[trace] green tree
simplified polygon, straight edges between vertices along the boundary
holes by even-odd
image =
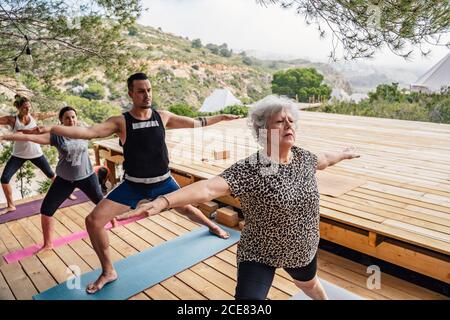
[[[403,100],[405,96],[398,88],[398,83],[393,83],[391,84],[382,84],[378,85],[375,91],[376,92],[370,92],[368,93],[370,102],[373,102],[377,100],[384,100],[390,102],[399,102]]]
[[[56,164],[58,160],[58,153],[57,149],[49,145],[44,145],[40,148],[42,148],[43,153],[50,165],[52,165],[52,166]]]
[[[105,97],[105,90],[102,84],[101,84],[97,82],[91,82],[87,88],[81,93],[81,97],[83,97],[90,100],[103,100]]]
[[[0,74],[13,77],[15,70],[36,75],[39,79],[53,80],[61,74],[70,75],[94,66],[103,65],[120,70],[120,63],[128,53],[125,49],[123,30],[133,25],[141,11],[140,0],[96,0],[92,1],[82,0],[75,1],[53,0],[1,0],[0,5]]]
[[[310,97],[314,97],[316,99],[329,99],[332,89],[327,85],[322,83],[324,77],[313,68],[295,68],[293,69],[289,69],[285,71],[278,71],[273,75],[272,86],[272,92],[276,94],[283,95],[293,98],[298,98],[299,101],[304,102],[309,102]]]
[[[42,181],[41,181],[38,183],[39,187],[38,186],[37,192],[40,194],[46,194],[48,191],[53,181],[50,179],[46,179]]]
[[[230,49],[228,49],[228,45],[225,43],[218,47],[219,52],[219,56],[220,55],[224,57],[231,57],[232,55],[232,50]]]
[[[337,55],[341,47],[344,49],[342,54],[344,59],[371,58],[383,45],[397,55],[408,58],[417,47],[424,56],[430,53],[421,46],[428,43],[440,45],[448,45],[446,38],[439,36],[449,31],[450,25],[450,2],[438,0],[424,1],[420,0],[398,1],[348,1],[308,0],[257,0],[261,5],[278,4],[285,8],[295,10],[299,15],[303,16],[308,24],[316,24],[322,38],[330,31],[333,41],[333,47],[329,56],[334,60],[339,59]],[[343,46],[336,46],[338,42]]]
[[[132,27],[131,25],[128,29],[128,35],[131,36],[137,36],[138,34],[138,30],[136,26],[134,24]]]
[[[246,56],[244,56],[242,62],[243,60],[243,63],[249,66],[253,65],[253,61],[250,57]]]
[[[190,117],[192,118],[197,117],[198,114],[196,110],[192,107],[186,104],[177,104],[170,106],[168,110],[173,113],[178,115]]]
[[[194,48],[202,48],[202,43],[200,39],[194,39],[193,41],[192,39],[191,46]]]
[[[363,100],[358,103],[341,101],[326,104],[313,111],[345,114],[361,116],[377,117],[406,120],[435,122],[440,123],[450,123],[450,93],[439,94],[411,93],[404,93],[398,90],[397,84],[383,84],[378,86],[375,91],[369,93],[370,99]]]
[[[65,102],[76,109],[80,118],[84,120],[90,124],[95,123],[99,123],[104,121],[108,118],[112,116],[119,115],[121,111],[120,107],[106,103],[98,101],[92,101],[85,98],[80,97],[76,96],[68,96],[64,98]]]
[[[210,50],[213,54],[219,55],[220,51],[220,50],[219,46],[210,43],[206,45],[206,48]]]
[[[249,109],[247,108],[249,107],[238,105],[231,105],[233,106],[228,106],[219,113],[225,114],[229,114],[238,115],[243,117],[247,117]]]

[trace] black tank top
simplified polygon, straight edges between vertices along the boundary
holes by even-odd
[[[139,120],[135,118],[128,112],[124,113],[126,124],[126,139],[123,148],[124,159],[123,168],[126,175],[138,178],[150,178],[164,176],[169,170],[169,166],[168,151],[165,140],[165,129],[161,118],[158,112],[152,108],[152,114],[149,120]]]

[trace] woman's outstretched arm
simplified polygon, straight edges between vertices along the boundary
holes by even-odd
[[[325,153],[318,156],[318,159],[316,169],[319,170],[323,170],[328,167],[334,165],[339,162],[343,160],[350,159],[359,158],[360,156],[353,147],[349,147],[351,148],[345,148],[342,152],[330,153]]]
[[[203,180],[184,187],[178,190],[163,196],[141,206],[134,212],[137,214],[141,214],[145,213],[148,215],[155,215],[166,209],[181,207],[190,204],[205,202],[216,198],[230,194],[230,188],[227,182],[220,176],[215,177],[207,180]]]
[[[26,134],[22,133],[18,132],[20,133],[7,134],[2,136],[0,136],[0,141],[4,140],[7,141],[28,141],[37,143],[43,145],[50,144],[50,133],[36,134]]]

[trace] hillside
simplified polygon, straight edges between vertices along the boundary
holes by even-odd
[[[126,69],[119,75],[114,77],[108,74],[107,70],[100,68],[79,74],[73,77],[59,79],[56,84],[62,96],[80,96],[124,108],[129,104],[126,94],[125,81],[127,75],[137,71],[144,71],[150,76],[154,89],[154,103],[161,108],[166,108],[177,103],[186,103],[196,108],[200,107],[203,101],[214,89],[225,87],[231,90],[235,96],[245,103],[249,103],[259,99],[270,93],[271,79],[273,73],[278,70],[295,67],[314,67],[325,76],[325,81],[333,87],[340,87],[351,93],[350,84],[336,71],[329,64],[315,63],[300,59],[287,61],[279,60],[263,60],[248,56],[244,52],[237,54],[232,52],[224,45],[230,56],[223,56],[214,53],[203,44],[201,48],[194,48],[190,39],[164,32],[159,29],[137,25],[125,34],[126,38],[127,49],[131,56],[130,61],[125,61]],[[26,79],[25,84],[35,92],[40,90],[40,86],[35,84],[40,79]],[[95,86],[97,91],[102,91],[97,97],[93,98],[88,94],[91,86]],[[4,101],[9,100],[12,96],[5,93]],[[64,99],[67,103],[73,103],[74,98]],[[83,101],[77,101],[79,105],[83,105]],[[220,48],[222,45],[212,45]],[[5,104],[2,109],[9,105]]]
[[[127,43],[133,57],[128,64],[128,74],[137,71],[146,72],[151,78],[154,89],[154,101],[160,107],[165,108],[176,103],[186,103],[199,109],[204,99],[215,89],[225,87],[229,88],[233,94],[245,103],[257,100],[270,93],[271,74],[277,70],[294,67],[316,67],[325,77],[326,82],[350,90],[350,86],[330,65],[310,63],[304,60],[283,61],[277,60],[261,60],[251,57],[246,57],[245,53],[233,54],[229,57],[224,57],[213,53],[204,46],[200,48],[193,48],[191,40],[158,30],[151,27],[137,26],[135,30],[128,32]],[[93,77],[106,86],[111,101],[124,105],[128,103],[126,98],[119,93],[126,92],[124,83],[125,79],[117,81],[108,80],[103,71],[97,69],[82,76],[62,80],[60,84],[61,89],[70,90],[74,79],[81,83]]]

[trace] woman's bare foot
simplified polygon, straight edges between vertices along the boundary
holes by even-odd
[[[14,206],[9,206],[4,209],[5,210],[0,211],[0,215],[4,214],[8,212],[11,212],[16,210],[16,207]]]
[[[116,218],[114,218],[110,221],[113,229],[114,228],[115,228],[119,226],[118,222]]]
[[[117,274],[115,270],[112,271],[107,273],[105,273],[105,272],[101,274],[99,278],[94,282],[89,284],[86,288],[86,292],[89,294],[93,294],[102,289],[105,285],[114,281],[118,278]]]
[[[78,198],[72,193],[68,198],[71,200],[75,200]]]
[[[213,227],[209,228],[209,231],[213,234],[219,237],[224,239],[228,239],[230,236],[230,234],[221,228],[217,225],[216,225]]]
[[[51,244],[44,244],[42,248],[39,249],[37,253],[39,253],[52,250],[53,249],[53,245]]]

